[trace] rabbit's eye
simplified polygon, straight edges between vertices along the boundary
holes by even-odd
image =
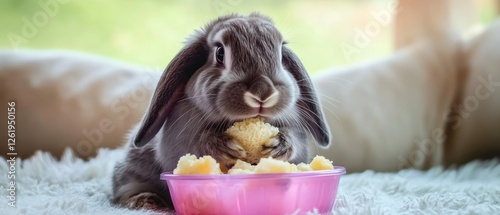
[[[224,60],[224,48],[220,46],[217,46],[215,54],[216,59],[219,64],[223,64]]]

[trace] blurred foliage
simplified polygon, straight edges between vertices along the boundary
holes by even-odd
[[[338,65],[343,65],[385,55],[391,52],[392,26],[380,26],[380,33],[370,39],[370,43],[351,56],[345,56],[341,48],[342,44],[353,44],[354,35],[368,23],[375,19],[370,15],[372,11],[385,10],[389,1],[375,0],[358,0],[354,1],[342,0],[291,1],[277,0],[209,0],[205,1],[191,0],[132,0],[126,1],[110,0],[0,0],[0,48],[72,49],[109,56],[133,63],[156,67],[164,67],[183,45],[183,41],[196,29],[200,28],[208,21],[218,16],[232,12],[247,14],[253,11],[259,11],[273,18],[292,48],[302,60],[306,67],[311,72]],[[481,16],[482,21],[491,21],[491,12]],[[37,31],[26,34],[26,27],[32,24]],[[60,4],[49,4],[59,1]]]

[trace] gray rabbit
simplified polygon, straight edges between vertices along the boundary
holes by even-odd
[[[253,12],[250,16],[232,15],[223,16],[209,23],[203,30],[195,32],[186,45],[174,58],[166,68],[157,86],[146,114],[137,129],[133,132],[128,144],[129,148],[125,161],[116,165],[113,180],[113,199],[115,203],[131,208],[173,208],[166,183],[158,178],[160,173],[173,170],[176,166],[179,158],[188,153],[200,156],[209,154],[222,164],[227,165],[233,164],[237,159],[245,160],[246,154],[242,147],[223,132],[236,121],[257,116],[263,117],[280,131],[273,141],[262,147],[262,157],[272,157],[296,163],[308,161],[307,138],[309,132],[320,146],[326,147],[330,141],[330,134],[310,79],[299,59],[286,45],[282,36],[270,18]]]

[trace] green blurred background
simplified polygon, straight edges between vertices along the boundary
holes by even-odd
[[[155,67],[164,67],[183,45],[183,41],[196,29],[200,28],[208,21],[218,16],[232,12],[247,14],[253,11],[259,11],[272,17],[292,48],[302,60],[308,70],[312,73],[330,67],[349,64],[386,55],[392,51],[392,25],[380,25],[380,33],[370,38],[370,42],[357,53],[350,56],[344,55],[340,46],[347,44],[352,45],[354,36],[358,29],[362,29],[375,18],[370,14],[375,11],[386,10],[391,0],[317,0],[313,1],[251,0],[209,0],[203,1],[187,0],[164,1],[160,0],[33,0],[0,0],[0,48],[70,49],[108,56],[132,63]],[[494,19],[495,11],[492,0],[477,0],[479,23],[488,24]]]

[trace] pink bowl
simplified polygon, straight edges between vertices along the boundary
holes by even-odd
[[[198,214],[215,214],[219,215],[228,214],[232,215],[241,214],[306,214],[315,210],[320,214],[331,214],[334,204],[341,174],[346,173],[345,168],[337,166],[332,170],[279,174],[224,175],[174,175],[170,172],[161,173],[160,179],[166,180],[173,203],[177,213],[189,215]]]

